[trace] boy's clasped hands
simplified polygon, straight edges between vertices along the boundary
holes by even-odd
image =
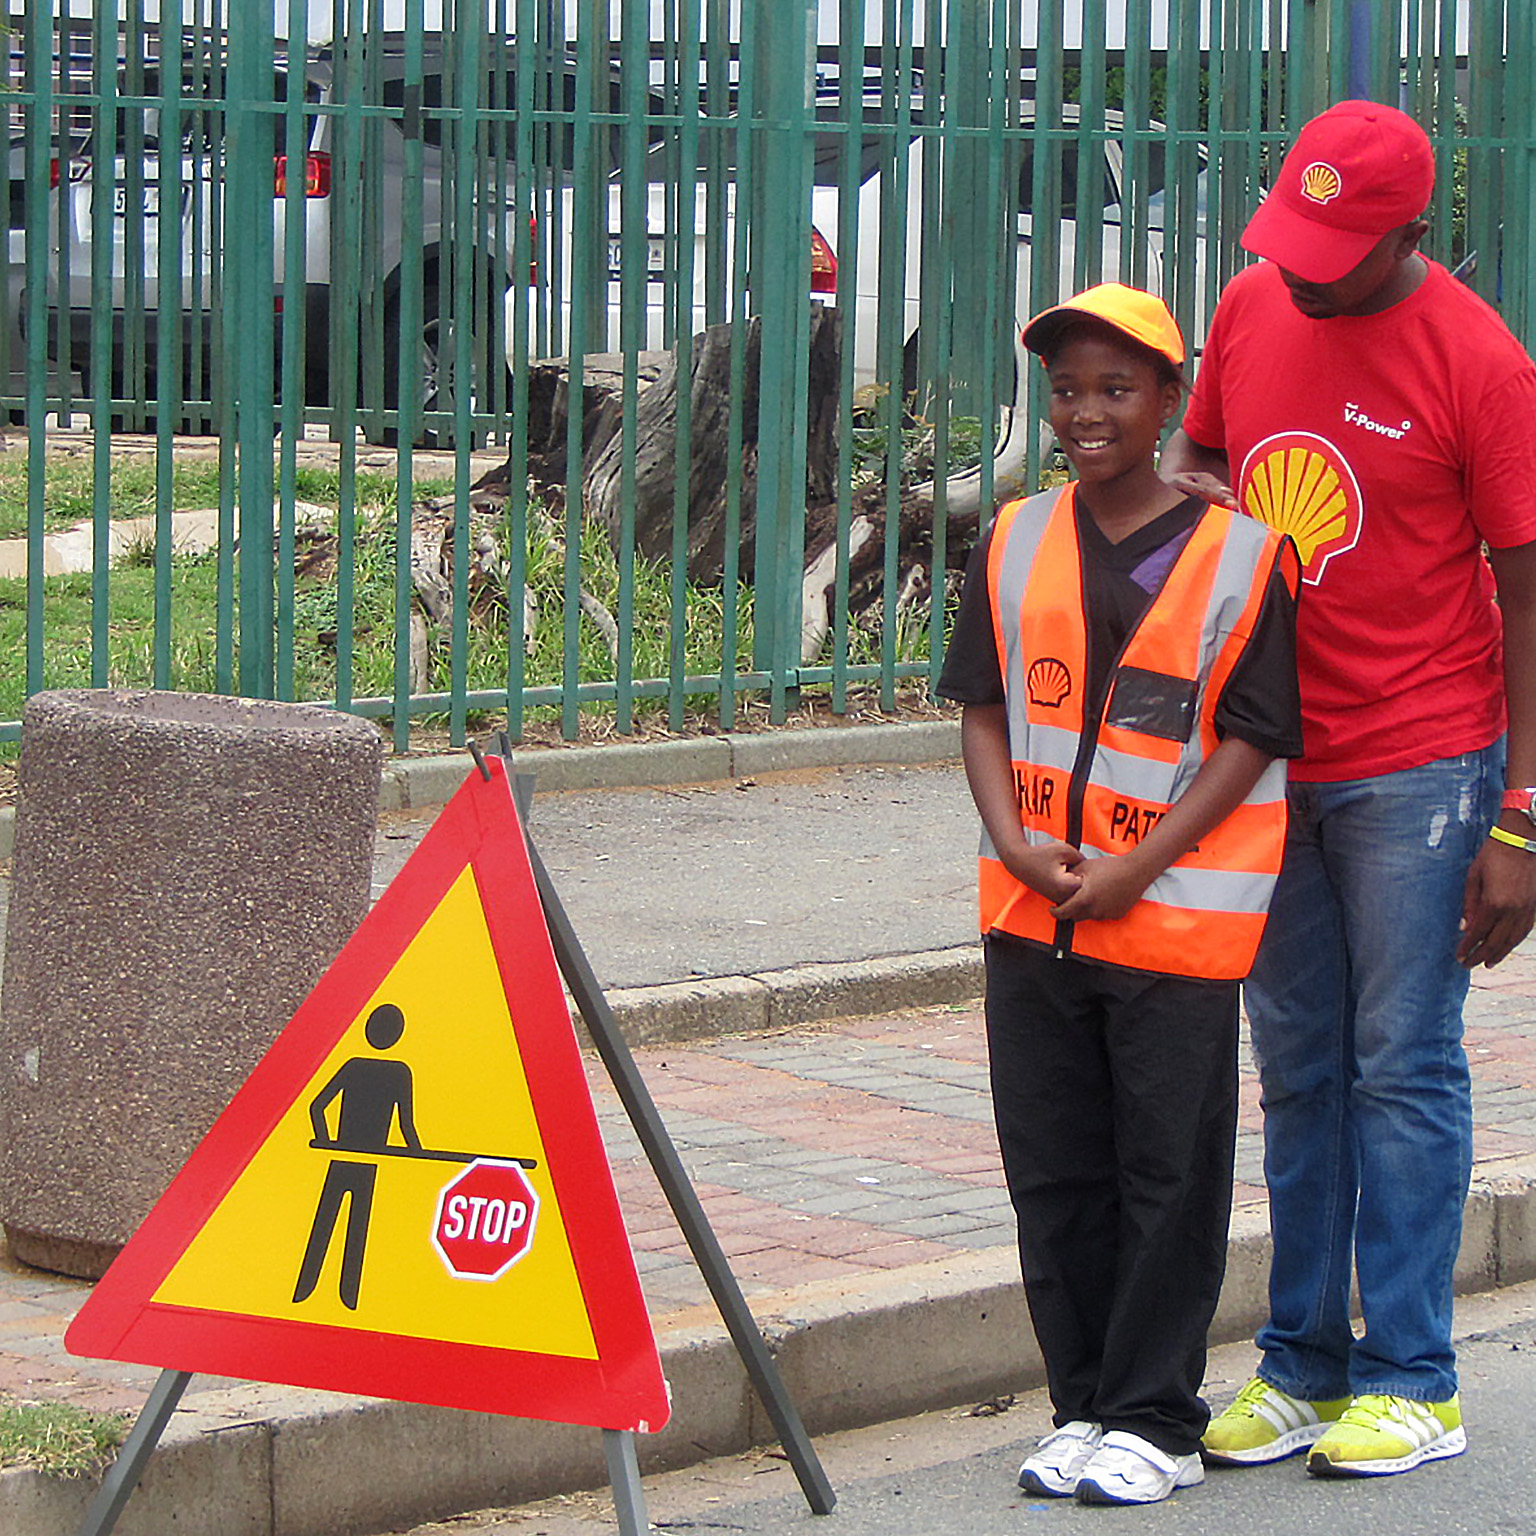
[[[1049,913],[1058,921],[1115,920],[1126,916],[1158,872],[1141,868],[1136,849],[1122,855],[1090,857],[1069,843],[1055,840],[1039,844],[1026,845],[1004,860],[1011,874],[1053,903]]]

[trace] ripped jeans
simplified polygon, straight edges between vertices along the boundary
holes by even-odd
[[[1245,992],[1263,1094],[1266,1170],[1274,1238],[1269,1319],[1258,1335],[1261,1377],[1297,1397],[1320,1400],[1375,1392],[1441,1402],[1457,1390],[1451,1332],[1453,1274],[1471,1165],[1471,1094],[1461,1023],[1470,974],[1455,961],[1466,874],[1497,812],[1503,781],[1503,740],[1483,750],[1368,779],[1290,785],[1287,845],[1266,933]],[[1356,1340],[1348,1319],[1352,1272],[1358,1280],[1366,1331]]]

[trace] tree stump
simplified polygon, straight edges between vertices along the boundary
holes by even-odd
[[[687,577],[695,586],[719,585],[725,570],[727,490],[734,472],[740,483],[737,571],[750,580],[754,558],[761,329],[753,318],[737,343],[732,325],[713,326],[694,338],[689,357],[688,391],[690,430],[686,456]],[[625,522],[625,453],[633,454],[633,537],[638,553],[662,564],[671,560],[677,501],[679,376],[675,352],[641,354],[634,443],[627,443],[622,428],[624,359],[616,354],[585,359],[582,397],[582,493],[584,514],[604,528],[617,555]],[[816,660],[831,629],[839,569],[846,560],[850,617],[873,613],[883,600],[890,498],[882,483],[855,486],[847,550],[838,549],[837,512],[841,313],[831,306],[812,306],[809,341],[805,548],[802,576],[802,664]],[[947,578],[957,578],[992,506],[1026,492],[1026,453],[1032,433],[1025,396],[1029,355],[1016,345],[1016,399],[1003,410],[992,462],[992,501],[983,508],[979,467],[955,473],[945,480],[944,566]],[[540,362],[529,373],[529,486],[555,520],[565,507],[570,384],[564,363]],[[931,481],[904,488],[896,499],[897,609],[915,608],[932,600],[933,518],[939,487]],[[451,622],[452,498],[423,503],[414,511],[413,575],[425,619],[440,627]],[[511,460],[483,475],[471,490],[472,586],[483,595],[488,568],[474,524],[498,513],[510,492]],[[740,456],[731,458],[732,348],[743,347]],[[607,636],[613,620],[584,592],[583,605]]]
[[[708,328],[692,340],[688,386],[690,431],[687,455],[687,579],[698,585],[718,585],[724,569],[728,490],[731,476],[730,420],[735,402],[731,389],[735,328],[725,325]],[[677,430],[680,385],[675,354],[668,354],[668,363],[638,403],[634,450],[634,539],[640,553],[654,561],[670,559],[676,510]],[[808,366],[807,502],[813,504],[835,494],[837,463],[836,428],[841,328],[840,310],[814,304],[811,314]],[[756,316],[747,323],[742,338],[741,448],[737,466],[740,486],[739,570],[750,571],[754,559],[761,322]],[[590,459],[582,487],[586,512],[606,530],[616,551],[623,522],[625,440],[616,430]]]

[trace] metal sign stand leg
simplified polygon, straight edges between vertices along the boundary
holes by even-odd
[[[512,781],[525,826],[525,840],[557,962],[756,1390],[767,1410],[813,1514],[830,1514],[836,1498],[765,1341],[747,1305],[727,1259],[714,1234],[691,1183],[530,836],[526,833],[527,809],[532,791],[532,776],[516,776]],[[502,750],[511,777],[510,753]]]
[[[630,1431],[603,1430],[603,1438],[609,1476],[615,1504],[619,1536],[649,1536],[650,1528],[638,1465],[634,1433]]]
[[[105,1536],[112,1531],[124,1506],[136,1487],[147,1462],[194,1373],[164,1370],[158,1378],[122,1450],[105,1477],[85,1517],[78,1536]]]

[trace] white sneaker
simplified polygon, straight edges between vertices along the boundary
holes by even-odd
[[[1104,1434],[1097,1449],[1079,1475],[1075,1496],[1081,1503],[1117,1505],[1151,1503],[1166,1499],[1175,1489],[1203,1483],[1205,1473],[1198,1453],[1172,1457],[1139,1436],[1119,1430]]]
[[[1054,1497],[1071,1497],[1077,1488],[1080,1475],[1100,1443],[1102,1431],[1098,1425],[1083,1421],[1070,1421],[1043,1438],[1021,1465],[1018,1478],[1019,1487],[1029,1492]]]

